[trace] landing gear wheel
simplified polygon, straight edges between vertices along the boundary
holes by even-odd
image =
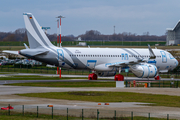
[[[97,75],[94,73],[90,74],[89,73],[88,80],[97,80]]]
[[[160,80],[160,76],[155,76],[155,80]]]
[[[117,81],[124,81],[124,76],[120,74],[116,75],[115,74],[114,80]]]

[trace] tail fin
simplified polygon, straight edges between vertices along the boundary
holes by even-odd
[[[53,46],[53,45],[47,37],[43,30],[42,31],[41,27],[36,20],[34,16],[30,13],[23,13],[25,24],[25,28],[26,26],[28,40],[30,48],[36,48],[45,46],[50,47],[48,46]]]

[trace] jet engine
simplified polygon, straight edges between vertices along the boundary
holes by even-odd
[[[108,71],[104,72],[100,72],[96,71],[96,72],[98,75],[99,76],[103,77],[114,76],[116,73],[116,71],[113,71],[107,72]]]
[[[147,64],[137,64],[135,65],[129,66],[131,71],[138,77],[141,78],[152,78],[156,76],[157,72],[157,67],[155,65]]]

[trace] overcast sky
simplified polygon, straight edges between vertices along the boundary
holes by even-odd
[[[116,33],[129,32],[134,33],[141,36],[144,32],[148,32],[152,35],[164,35],[166,31],[166,28],[174,28],[174,27],[180,19],[180,13],[179,15],[180,7],[180,0],[118,0],[0,0],[0,32],[6,32],[13,31],[19,28],[24,28],[23,12],[28,12],[33,14],[41,26],[46,26],[51,27],[51,30],[48,30],[48,33],[52,34],[57,32],[57,26],[55,17],[61,15],[67,17],[62,19],[62,35],[68,35],[72,34],[76,36],[84,33],[89,30],[96,30],[103,34],[113,34],[114,30],[113,26],[117,26],[115,28]]]

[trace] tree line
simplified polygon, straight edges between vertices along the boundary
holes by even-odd
[[[73,41],[78,39],[79,38],[84,41],[89,41],[94,40],[96,41],[101,40],[108,41],[166,41],[166,35],[159,36],[153,35],[149,35],[149,32],[145,32],[143,35],[139,35],[133,34],[129,32],[125,32],[116,34],[106,35],[100,33],[99,31],[95,30],[88,30],[90,31],[86,31],[84,34],[78,35],[76,38],[74,35],[62,36],[62,41]],[[0,32],[0,41],[28,41],[26,33],[26,29],[24,28],[20,28],[12,32]],[[53,41],[57,41],[57,34],[47,34],[47,36],[53,43]]]

